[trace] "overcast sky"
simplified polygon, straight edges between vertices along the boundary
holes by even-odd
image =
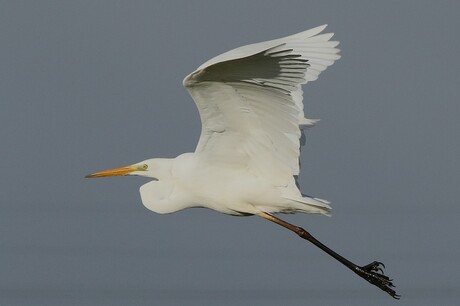
[[[172,215],[156,215],[143,207],[137,189],[148,180],[142,178],[84,179],[85,175],[95,171],[125,165],[153,157],[171,157],[194,150],[201,130],[197,109],[182,85],[182,79],[207,59],[240,45],[278,38],[326,23],[340,43],[342,58],[303,90],[307,117],[323,119],[315,128],[308,130],[307,143],[302,152],[301,191],[332,201],[332,218],[307,215],[284,216],[288,220],[306,228],[331,248],[361,265],[377,259],[383,261],[406,305],[454,305],[460,298],[459,192],[460,172],[459,104],[460,2],[456,1],[0,1],[0,200],[0,304],[11,305],[327,305],[391,305],[393,300],[343,267],[322,252],[283,229],[256,217],[236,218],[201,209],[188,210]]]

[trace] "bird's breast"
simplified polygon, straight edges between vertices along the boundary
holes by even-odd
[[[193,176],[179,182],[176,191],[180,190],[185,198],[187,198],[192,202],[191,205],[209,208],[227,214],[235,215],[242,214],[254,214],[258,212],[254,205],[262,202],[273,201],[274,198],[279,197],[279,192],[276,187],[272,186],[268,183],[261,180],[247,172],[234,170],[212,169],[202,169],[195,171]]]

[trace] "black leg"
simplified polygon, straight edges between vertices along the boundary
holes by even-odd
[[[400,295],[396,294],[395,290],[393,290],[394,286],[391,279],[383,274],[383,269],[385,266],[380,262],[375,261],[365,266],[358,266],[335,252],[320,242],[308,232],[302,228],[291,224],[276,217],[270,214],[262,212],[257,215],[284,227],[292,231],[304,239],[307,240],[337,260],[361,277],[370,283],[378,287],[389,294],[395,299],[399,299]]]

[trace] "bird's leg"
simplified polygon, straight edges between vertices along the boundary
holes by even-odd
[[[358,266],[335,252],[323,244],[319,241],[303,228],[293,225],[274,216],[264,212],[262,212],[257,215],[264,218],[288,229],[295,233],[302,238],[309,241],[322,250],[340,262],[362,278],[386,292],[396,299],[401,297],[393,290],[394,286],[391,279],[383,274],[383,269],[385,266],[380,262],[375,261],[365,266]]]

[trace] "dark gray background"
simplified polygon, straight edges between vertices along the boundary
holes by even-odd
[[[326,23],[341,43],[342,59],[304,89],[307,116],[323,120],[307,134],[307,144],[302,153],[301,191],[332,201],[333,218],[308,215],[284,216],[289,221],[304,226],[338,252],[362,265],[376,259],[383,261],[406,305],[454,305],[460,297],[460,259],[458,189],[460,178],[459,105],[460,1],[0,1],[0,202],[0,305],[393,305],[396,301],[348,271],[325,254],[285,230],[256,217],[235,218],[202,209],[188,210],[173,215],[158,215],[147,211],[141,203],[137,188],[147,180],[141,178],[83,179],[90,172],[132,163],[151,157],[175,156],[194,149],[200,133],[200,121],[194,104],[181,84],[183,77],[209,58],[240,45],[281,37]]]

